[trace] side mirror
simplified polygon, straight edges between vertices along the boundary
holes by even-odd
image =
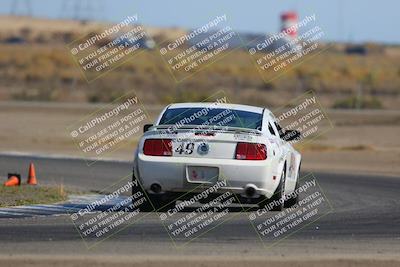
[[[283,140],[288,141],[299,140],[301,137],[301,133],[299,131],[295,130],[286,130],[282,138]]]
[[[147,132],[149,129],[149,128],[153,126],[153,124],[145,124],[143,127],[143,133]]]

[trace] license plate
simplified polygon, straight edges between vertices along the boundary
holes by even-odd
[[[219,171],[219,169],[215,167],[210,167],[192,166],[188,166],[186,170],[187,172],[187,179],[189,182],[198,183],[214,183],[218,181]]]

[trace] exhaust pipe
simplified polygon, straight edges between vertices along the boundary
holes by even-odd
[[[153,183],[150,187],[150,190],[157,194],[160,193],[161,193],[162,189],[161,185],[157,183]]]
[[[249,184],[245,186],[244,191],[246,197],[251,198],[255,196],[257,192],[257,190],[256,186],[252,184]]]

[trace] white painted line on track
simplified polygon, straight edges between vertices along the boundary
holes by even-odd
[[[86,206],[94,202],[102,199],[106,195],[73,195],[65,202],[53,204],[45,204],[27,205],[11,207],[0,208],[0,218],[28,217],[39,216],[50,216],[67,215],[80,210]],[[108,202],[104,205],[98,207],[97,209],[93,210],[93,213],[102,211],[110,206],[114,206],[129,197],[117,197]]]

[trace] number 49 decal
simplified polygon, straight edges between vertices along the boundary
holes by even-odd
[[[189,155],[193,153],[194,147],[194,143],[192,142],[188,143],[182,143],[175,149],[175,153],[176,152],[181,155],[182,154],[184,154]]]

